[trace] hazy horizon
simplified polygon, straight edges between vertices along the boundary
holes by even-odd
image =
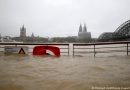
[[[77,36],[78,34],[79,26],[81,22],[82,25],[86,24],[88,32],[91,32],[93,38],[98,37],[101,33],[106,32],[114,32],[121,24],[130,19],[130,10],[129,12],[130,4],[130,0],[0,0],[0,32],[2,36],[6,35],[11,36],[19,36],[20,31],[20,27],[22,27],[23,23],[27,30],[27,36],[31,36],[32,32],[33,32],[35,36],[48,37]]]

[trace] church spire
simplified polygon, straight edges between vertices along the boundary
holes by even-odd
[[[79,32],[82,32],[82,25],[80,24],[79,28]]]
[[[87,32],[87,28],[85,23],[84,25],[83,30],[83,32]]]

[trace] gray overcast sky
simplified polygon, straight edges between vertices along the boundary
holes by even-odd
[[[60,36],[77,36],[80,23],[82,24],[86,23],[88,30],[88,31],[92,33],[92,37],[98,37],[101,33],[106,32],[112,32],[121,24],[126,21],[130,19],[130,0],[0,0],[0,32],[2,36],[6,35],[13,36],[19,36],[20,31],[20,27],[24,24],[27,29],[27,35],[30,36],[32,32],[37,36],[47,37],[47,36],[51,37]]]

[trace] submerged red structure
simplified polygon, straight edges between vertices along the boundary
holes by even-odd
[[[48,55],[47,50],[51,51],[54,55],[54,56],[59,57],[60,55],[60,49],[58,47],[52,46],[35,46],[33,49],[33,55]]]

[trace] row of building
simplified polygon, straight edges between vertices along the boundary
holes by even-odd
[[[80,23],[78,35],[77,37],[79,40],[83,39],[86,40],[84,39],[88,40],[91,40],[91,32],[87,32],[87,28],[85,23],[83,27]],[[20,36],[21,38],[25,38],[26,36],[26,27],[25,29],[24,24],[20,29]],[[31,37],[34,37],[34,34],[32,33]]]
[[[24,25],[20,28],[20,33],[19,37],[14,37],[12,41],[12,38],[9,36],[1,37],[1,34],[0,37],[0,41],[2,42],[6,42],[21,41],[34,41],[34,39],[37,40],[39,40],[39,38],[34,36],[33,32],[31,36],[29,36],[31,37],[27,36],[26,32],[27,34],[27,31]],[[72,38],[68,37],[70,38],[66,37],[67,38],[65,39],[65,37],[61,38],[60,37],[60,40],[64,38],[64,39],[64,40],[69,41],[69,40],[66,39],[70,39],[72,40],[70,41],[73,41],[78,42],[76,41],[81,42],[79,41],[83,42],[87,42],[91,41],[91,33],[89,32],[87,32],[87,28],[86,24],[82,25],[80,23],[78,34],[77,36],[73,36]],[[57,41],[56,38],[52,38],[51,40],[50,38],[47,40],[52,41],[54,40],[52,39],[56,39],[53,41]],[[59,38],[57,38],[58,39],[59,41]]]
[[[127,21],[122,24],[113,32],[103,32],[98,38],[99,41],[110,41],[117,40],[115,41],[120,40],[130,40],[130,20]],[[82,25],[80,23],[78,34],[79,35],[73,37],[77,40],[75,41],[82,42],[91,42],[92,40],[91,36],[91,32],[89,32],[88,33],[86,24]],[[23,38],[21,37],[26,37],[26,28],[23,26],[20,30],[20,37]],[[32,32],[32,37],[34,37],[34,35]]]
[[[98,38],[99,41],[110,41],[117,40],[115,41],[120,40],[130,40],[130,20],[127,21],[122,24],[113,32],[105,32],[101,34]],[[44,40],[49,41],[49,40],[52,41],[54,40],[52,39],[56,39],[54,41],[57,41],[57,39],[61,41],[62,41],[62,39],[67,41],[67,39],[70,39],[70,41],[81,42],[90,42],[92,41],[91,32],[89,32],[88,33],[86,24],[82,25],[80,23],[79,28],[78,35],[76,36],[71,37],[67,38],[69,37],[58,38],[60,37],[56,38],[50,39],[50,38],[47,40],[45,37]],[[43,38],[41,38],[35,37],[33,33],[32,34],[30,37],[26,35],[26,27],[25,29],[24,24],[20,29],[20,36],[15,38],[12,40],[13,39],[9,36],[6,36],[2,37],[0,33],[0,41],[2,42],[6,41],[4,42],[11,42],[15,40],[18,41],[16,40],[23,41],[21,40],[28,41],[33,41],[34,39],[37,40],[43,40]]]

